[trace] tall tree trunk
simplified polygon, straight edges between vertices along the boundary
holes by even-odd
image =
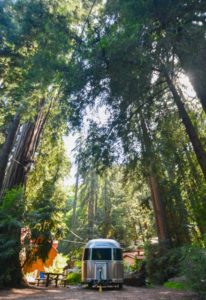
[[[95,192],[95,173],[93,169],[91,172],[90,193],[88,204],[88,235],[89,239],[93,238],[94,222],[94,210]]]
[[[191,171],[191,177],[189,182],[185,181],[185,187],[188,199],[189,199],[193,214],[194,221],[196,222],[199,232],[199,237],[200,239],[200,235],[204,240],[205,229],[204,222],[202,222],[202,211],[205,210],[205,205],[204,198],[200,197],[199,198],[197,202],[197,197],[196,195],[198,190],[200,190],[204,183],[202,179],[204,179],[198,173],[197,166],[194,164],[193,159],[191,156],[191,152],[186,148],[184,150],[186,157],[187,158],[189,167]],[[187,176],[184,176],[184,172],[182,170],[181,173],[183,181],[184,181],[186,177],[186,181],[187,179],[188,181]],[[194,231],[197,236],[197,232],[195,229]]]
[[[167,177],[168,186],[171,190],[176,191],[176,196],[171,198],[168,202],[167,209],[167,215],[175,211],[174,216],[169,218],[168,224],[170,232],[175,233],[176,239],[173,239],[177,246],[178,245],[187,244],[191,242],[189,227],[186,225],[190,222],[188,219],[188,208],[182,195],[181,190],[181,183],[184,182],[187,177],[185,173],[185,162],[179,154],[178,151],[174,150],[173,154],[175,158],[174,164],[178,166],[179,175],[174,183],[172,179],[175,178],[175,167],[171,168],[167,163],[164,168],[167,170],[167,175],[164,176]]]
[[[146,161],[147,174],[148,178],[148,184],[151,192],[151,196],[154,213],[157,232],[159,242],[164,243],[162,244],[168,245],[170,242],[169,234],[167,225],[167,221],[164,203],[162,198],[161,195],[160,188],[158,180],[158,177],[156,173],[155,163],[156,159],[154,152],[152,148],[152,143],[147,127],[143,118],[142,116],[141,118],[141,126],[143,135],[143,139],[146,155],[147,157],[145,161]]]
[[[97,218],[98,204],[98,192],[95,193],[94,208],[94,217],[96,221]],[[98,185],[97,188],[98,190]]]
[[[76,214],[77,200],[78,196],[79,182],[79,162],[78,160],[77,167],[76,179],[75,186],[75,193],[73,205],[72,221],[72,228],[76,227],[75,226],[76,220]]]
[[[169,240],[169,236],[168,231],[166,217],[165,209],[163,201],[161,198],[161,196],[159,184],[155,175],[151,169],[151,173],[149,177],[149,185],[151,193],[152,202],[155,218],[157,231],[159,242],[166,244],[168,244]]]
[[[93,238],[94,221],[94,198],[91,194],[88,204],[88,237],[89,239]]]
[[[17,113],[9,127],[7,136],[4,144],[1,150],[0,155],[0,191],[1,191],[5,174],[6,169],[11,151],[13,146],[17,131],[18,131],[20,119],[19,113],[18,115]]]
[[[181,97],[178,92],[173,82],[165,68],[164,69],[164,74],[169,88],[173,96],[174,101],[177,106],[179,114],[180,117],[184,125],[189,138],[192,145],[198,161],[205,178],[206,180],[206,153],[199,139],[195,129],[188,115],[183,102],[182,101]]]
[[[145,240],[146,242],[145,238],[145,234],[143,228],[143,227],[140,221],[138,221],[139,229],[141,230],[139,230],[141,234],[142,238],[143,245],[144,243],[145,245]],[[139,236],[137,235],[137,231],[135,227],[136,238],[136,242],[138,242]]]
[[[104,180],[104,184],[102,194],[103,200],[104,216],[103,234],[103,237],[106,238],[108,237],[110,221],[110,212],[111,206],[109,202],[108,192],[107,181],[107,177],[105,174]]]
[[[14,152],[10,160],[10,164],[6,172],[5,179],[3,185],[3,191],[10,189],[16,186],[25,184],[27,176],[32,164],[34,155],[38,145],[40,136],[45,122],[44,106],[42,105],[34,123],[29,122],[25,124],[21,127],[18,135],[16,141],[14,148]]]
[[[184,147],[184,151],[186,158],[188,162],[189,167],[191,171],[192,176],[191,180],[196,189],[200,189],[199,188],[202,183],[202,181],[203,177],[201,176],[200,175],[199,169],[197,165],[193,160],[191,153],[193,150],[192,146],[188,145],[190,146],[189,148],[191,149],[187,149],[187,147]]]

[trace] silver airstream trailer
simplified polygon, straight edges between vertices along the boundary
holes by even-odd
[[[106,285],[118,285],[119,288],[122,288],[123,282],[123,265],[122,250],[118,242],[114,240],[110,239],[93,239],[88,242],[85,247],[83,252],[82,263],[82,283],[86,284],[90,287],[97,284]]]

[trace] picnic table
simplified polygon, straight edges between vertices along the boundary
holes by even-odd
[[[48,287],[51,282],[55,282],[55,287],[58,287],[58,284],[63,284],[64,288],[66,285],[66,279],[65,274],[61,273],[47,272],[43,273],[42,273],[40,277],[35,280],[37,280],[37,284],[39,287],[40,282],[45,283],[45,286]]]

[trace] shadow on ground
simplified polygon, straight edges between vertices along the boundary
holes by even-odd
[[[90,288],[78,287],[56,288],[35,287],[23,289],[18,289],[4,290],[0,291],[0,300],[14,300],[12,299],[21,300],[38,300],[36,299],[43,300],[199,300],[197,295],[193,293],[187,292],[182,292],[166,289],[162,287],[150,288],[139,288],[126,286],[121,290],[113,288],[104,288],[100,293],[98,288],[88,289]]]

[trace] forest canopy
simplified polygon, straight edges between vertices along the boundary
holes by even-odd
[[[92,1],[52,0],[6,0],[0,2],[0,218],[0,281],[0,287],[21,285],[23,277],[22,268],[25,263],[41,257],[44,261],[54,240],[59,240],[61,252],[80,255],[77,244],[65,242],[79,238],[84,242],[90,239],[100,237],[117,239],[125,249],[130,249],[156,241],[161,255],[172,249],[195,246],[202,251],[206,244],[206,147],[205,138],[206,88],[205,84],[206,64],[206,2],[202,0],[167,0],[149,0],[145,1],[125,0]],[[72,157],[68,157],[64,137],[73,134],[77,137],[74,153],[76,169],[75,183],[69,187],[65,178],[69,176]],[[38,251],[34,254],[31,244],[38,244]],[[27,235],[22,241],[22,231],[27,227]],[[105,116],[97,117],[103,111]]]

